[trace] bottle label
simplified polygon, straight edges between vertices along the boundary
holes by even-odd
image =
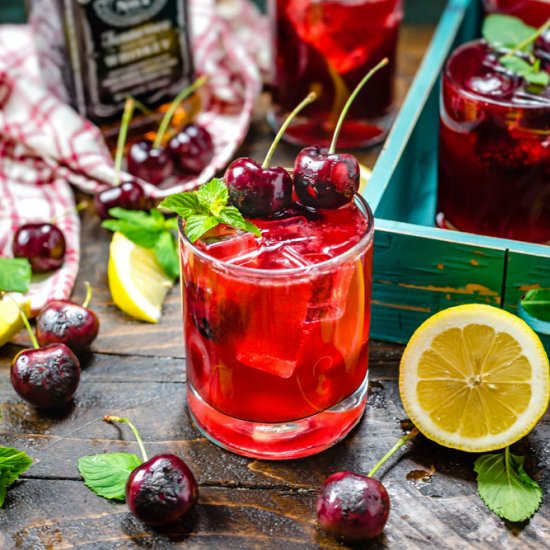
[[[148,106],[154,106],[170,100],[186,85],[191,81],[193,69],[189,41],[187,6],[185,0],[71,0],[66,0],[65,5],[66,32],[74,77],[74,98],[77,110],[97,123],[120,115],[127,97],[132,96]]]

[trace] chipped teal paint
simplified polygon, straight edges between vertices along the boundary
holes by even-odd
[[[418,325],[435,312],[459,304],[475,302],[501,306],[517,314],[517,303],[525,288],[531,285],[550,286],[550,247],[443,230],[433,227],[437,178],[437,162],[439,74],[447,55],[457,45],[479,35],[480,8],[478,0],[451,0],[441,18],[433,39],[374,169],[365,194],[376,216],[371,334],[373,338],[405,343]],[[546,349],[550,351],[550,336],[542,336]]]

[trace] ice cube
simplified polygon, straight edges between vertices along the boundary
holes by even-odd
[[[307,329],[305,323],[311,291],[311,281],[305,278],[282,282],[268,282],[258,288],[250,308],[246,324],[245,334],[236,344],[236,355],[238,360],[246,366],[283,378],[291,377],[296,367],[299,351]]]
[[[467,89],[485,97],[496,98],[509,98],[517,87],[517,83],[514,78],[503,73],[489,72],[484,75],[471,77],[465,81],[465,86]]]
[[[259,250],[260,246],[252,233],[238,232],[226,233],[213,239],[209,239],[203,243],[202,248],[209,254],[215,258],[233,263],[243,263],[243,260],[247,259],[252,255],[256,254]]]
[[[307,322],[315,322],[321,320],[339,320],[344,314],[346,309],[348,298],[348,292],[356,267],[352,264],[342,265],[337,271],[330,271],[317,278],[313,284],[311,298],[307,314]]]

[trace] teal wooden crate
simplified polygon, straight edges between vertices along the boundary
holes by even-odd
[[[539,245],[445,230],[434,227],[437,179],[437,155],[439,112],[439,75],[449,53],[458,45],[479,36],[481,17],[480,2],[476,0],[450,0],[441,18],[429,48],[374,169],[364,194],[375,213],[375,235],[372,322],[372,338],[405,343],[419,324],[436,312],[455,305],[475,302],[499,306],[518,314],[519,297],[527,290],[536,287],[550,287],[550,246]],[[544,327],[538,326],[545,348],[550,351],[550,337]]]

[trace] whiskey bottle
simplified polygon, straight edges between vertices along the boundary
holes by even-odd
[[[193,63],[191,51],[187,0],[28,0],[29,22],[32,28],[43,79],[49,90],[62,100],[69,103],[81,114],[102,128],[107,136],[116,132],[126,97],[132,96],[147,108],[146,115],[136,119],[144,132],[159,117],[163,109],[193,78]],[[190,100],[185,107],[183,115],[197,108],[196,101]]]

